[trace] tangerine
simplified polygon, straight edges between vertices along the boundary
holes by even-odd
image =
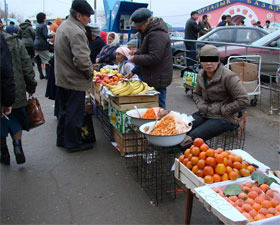
[[[209,175],[206,175],[204,178],[205,183],[209,184],[213,183],[213,177]]]
[[[228,158],[227,161],[227,165],[231,167],[233,166],[233,164],[232,160]]]
[[[240,171],[240,174],[244,177],[246,177],[250,175],[250,171],[244,168],[243,167]]]
[[[242,163],[242,157],[237,155],[235,156],[234,157],[234,162],[237,162]]]
[[[216,162],[219,163],[223,163],[224,161],[224,156],[221,154],[217,154],[215,158],[216,158]]]
[[[201,145],[200,148],[201,151],[206,152],[209,148],[209,146],[208,145],[204,143],[204,144]]]
[[[193,147],[191,150],[191,154],[194,156],[199,156],[200,152],[200,151],[199,147]]]
[[[186,165],[186,166],[188,169],[192,169],[193,165],[192,165],[191,161],[188,161]]]
[[[242,166],[240,162],[233,162],[233,168],[235,168],[239,170],[243,167]]]
[[[268,211],[266,208],[262,208],[257,212],[264,215],[265,215],[269,212]]]
[[[237,206],[242,207],[242,206],[244,203],[245,202],[241,199],[239,199],[235,202]]]
[[[226,172],[229,174],[232,170],[233,169],[229,166],[226,166]]]
[[[232,180],[236,180],[238,178],[238,174],[234,171],[231,171],[229,174],[229,179]]]
[[[195,175],[196,174],[198,170],[199,169],[197,165],[195,165],[194,167],[193,165],[192,171]]]
[[[222,181],[226,181],[229,180],[229,177],[227,173],[224,173],[222,176]]]
[[[246,186],[242,186],[242,191],[247,194],[252,190],[250,188]]]
[[[242,205],[242,209],[247,212],[250,212],[253,208],[252,209],[251,205],[245,203],[245,204]]]
[[[261,204],[265,199],[263,197],[259,196],[254,199],[256,203]]]
[[[188,157],[189,160],[191,160],[192,156],[191,152]]]
[[[272,199],[271,202],[272,203],[272,207],[276,208],[275,207],[279,204],[279,201],[276,199]]]
[[[222,153],[224,150],[221,148],[217,148],[216,151],[218,154]]]
[[[186,167],[187,166],[187,162],[190,160],[188,158],[184,158],[183,163]]]
[[[211,177],[214,173],[214,171],[212,167],[210,166],[205,166],[203,170],[203,172],[204,176],[211,175]]]
[[[193,156],[191,159],[191,161],[192,165],[196,165],[199,159],[197,156]]]
[[[211,157],[207,157],[205,162],[207,162],[205,163],[209,166],[215,167],[216,163],[216,162],[215,158]]]
[[[249,192],[248,195],[249,198],[254,199],[258,196],[258,193],[257,192],[252,190],[252,191]]]
[[[274,196],[274,191],[270,189],[268,191],[267,189],[266,196],[267,196],[271,198],[275,197]]]
[[[198,160],[197,165],[199,169],[203,169],[204,168],[206,164],[204,159],[199,159],[199,162]]]
[[[269,185],[268,185],[264,183],[265,184],[260,185],[260,189],[264,192],[265,192],[269,189]]]
[[[218,174],[222,175],[226,172],[226,168],[224,164],[220,163],[216,165],[218,166],[215,167],[215,172]]]
[[[224,157],[224,158],[228,158],[228,152],[224,151],[221,153]]]
[[[261,204],[263,208],[264,208],[268,209],[272,207],[272,203],[268,200],[264,200]]]
[[[269,218],[274,216],[274,215],[269,213],[264,217]]]
[[[187,157],[190,155],[190,149],[186,149],[184,153],[184,156]]]
[[[278,211],[274,208],[272,207],[268,209],[268,213],[271,214],[275,215],[277,212]]]
[[[265,216],[262,214],[256,214],[258,215],[254,217],[254,220],[257,221],[264,219],[265,219]]]
[[[259,194],[257,195],[262,194],[262,190],[258,187],[252,187],[251,190],[253,191],[255,191]]]
[[[199,138],[195,138],[193,142],[193,144],[194,146],[199,147],[203,144],[204,144],[204,143],[203,139]]]
[[[213,149],[209,149],[206,151],[206,155],[209,157],[214,157],[215,155],[215,151]]]
[[[180,155],[179,160],[182,164],[184,159],[185,159],[184,155]]]
[[[278,205],[274,208],[279,212],[280,212],[280,205]]]
[[[251,171],[249,172],[251,173],[255,171],[255,167],[251,165],[249,165],[248,167],[247,165],[247,170]]]
[[[206,152],[200,152],[199,157],[199,159],[201,159],[205,160],[206,158]]]
[[[248,182],[243,185],[250,188],[254,187],[252,186],[254,185],[250,182]]]
[[[228,159],[226,158],[224,158],[223,163],[226,167],[228,164]]]
[[[244,202],[247,198],[248,200],[248,196],[243,192],[241,192],[238,196],[238,198],[244,200]]]
[[[252,209],[249,213],[252,218],[253,216],[253,218],[259,213],[254,209]]]
[[[258,211],[262,208],[260,204],[256,203],[255,202],[252,206],[252,208],[256,210],[257,211]]]
[[[198,177],[203,177],[203,170],[201,169],[199,169],[196,174]]]
[[[236,196],[230,196],[229,199],[234,202],[236,202],[238,199],[238,197]]]
[[[214,174],[213,177],[213,182],[215,183],[216,182],[220,182],[222,178],[221,177],[219,174]]]
[[[245,201],[246,205],[247,204],[253,205],[255,203],[253,199],[249,198],[248,197]]]

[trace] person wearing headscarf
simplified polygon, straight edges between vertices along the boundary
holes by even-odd
[[[96,59],[96,63],[102,64],[101,65],[101,66],[110,65],[114,65],[116,61],[116,49],[120,46],[119,42],[119,38],[118,34],[114,33],[115,32],[110,32],[107,37],[107,42],[108,44],[103,47],[100,52],[97,56]]]
[[[120,73],[124,76],[131,72],[134,67],[134,64],[129,61],[128,59],[131,55],[129,54],[130,50],[126,47],[122,46],[123,47],[119,47],[116,51],[116,59],[118,63],[118,69],[119,73]]]

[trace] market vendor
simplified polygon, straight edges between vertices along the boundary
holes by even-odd
[[[193,98],[198,109],[199,110],[192,115],[195,120],[192,129],[188,134],[184,141],[181,145],[189,145],[195,138],[199,137],[205,140],[207,140],[219,135],[224,132],[232,130],[238,126],[237,119],[238,112],[244,110],[249,103],[249,98],[247,92],[243,86],[237,74],[226,68],[220,61],[219,52],[216,46],[210,45],[205,45],[201,50],[199,54],[202,70],[200,71],[198,81],[193,93]]]
[[[116,53],[116,59],[118,63],[118,69],[119,73],[120,73],[124,76],[131,72],[135,65],[128,60],[128,59],[130,56],[130,51],[127,47],[123,46],[120,46],[122,47],[117,48]],[[138,78],[138,76],[136,75],[132,76],[135,78]]]

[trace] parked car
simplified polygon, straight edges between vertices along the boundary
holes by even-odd
[[[231,26],[227,27],[223,26],[225,27],[219,27],[215,28],[206,34],[199,38],[198,37],[198,41],[208,41],[219,42],[249,44],[259,39],[268,34],[268,32],[263,29],[255,27],[237,26]],[[174,64],[182,66],[186,66],[185,55],[184,57],[185,46],[183,41],[177,41],[172,44],[172,52],[174,60]],[[197,50],[199,51],[200,48],[206,44],[201,43],[197,43]],[[218,48],[218,46],[222,46],[222,44],[215,44]]]
[[[280,30],[271,33],[252,43],[251,46],[258,47],[270,47],[274,49],[270,49],[252,48],[248,47],[246,52],[246,47],[236,46],[223,47],[219,47],[220,57],[222,62],[225,64],[228,62],[228,58],[231,56],[246,55],[260,55],[262,60],[261,67],[261,72],[266,74],[275,75],[275,74],[277,70],[280,65]]]

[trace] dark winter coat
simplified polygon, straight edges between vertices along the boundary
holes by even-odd
[[[34,44],[34,49],[38,51],[42,51],[50,49],[49,48],[49,46],[47,40],[48,39],[53,37],[53,35],[48,35],[48,29],[46,24],[44,23],[39,23],[41,24],[37,24],[35,33],[36,33]]]
[[[1,69],[0,71],[1,75],[1,104],[2,106],[11,107],[15,100],[15,84],[13,72],[12,63],[12,58],[7,44],[4,36],[2,32],[0,32],[0,51],[1,61],[0,65]]]
[[[199,32],[199,37],[200,37],[207,33],[211,30],[211,26],[209,22],[207,22],[201,21],[199,24],[201,28],[201,30]]]
[[[207,79],[204,70],[200,70],[198,81],[193,93],[193,98],[200,112],[204,117],[211,118],[219,118],[227,120],[236,124],[237,114],[248,106],[249,102],[249,98],[247,92],[241,82],[237,74],[229,70],[220,64],[214,74],[212,78],[208,83],[208,85],[205,84]]]
[[[33,29],[31,24],[27,22],[26,22],[19,24],[20,28],[20,29],[18,33],[19,38],[21,39],[25,46],[26,47],[33,47],[33,43],[35,39],[35,33],[34,29]]]
[[[96,62],[96,58],[97,56],[100,52],[102,48],[106,45],[102,38],[98,36],[97,35],[96,39],[92,40],[89,41],[89,47],[91,51],[90,57],[93,64]]]
[[[17,34],[18,32],[18,28],[17,27],[13,25],[10,25],[6,27],[6,30],[9,34],[14,35],[12,34]]]
[[[121,46],[119,44],[115,45],[112,46],[108,44],[103,47],[100,52],[96,57],[96,59],[100,59],[99,60],[98,64],[99,63],[106,65],[114,65],[116,62],[116,49]]]
[[[165,22],[160,18],[152,18],[152,19],[147,27],[145,32],[141,36],[141,41],[139,49],[134,57],[134,62],[136,65],[140,65],[140,73],[143,81],[144,81],[150,86],[157,88],[157,89],[164,88],[170,85],[172,81],[173,67],[172,56],[171,43],[168,32],[168,29]]]
[[[31,94],[35,93],[37,83],[34,78],[35,77],[35,73],[34,73],[31,59],[27,52],[25,47],[23,43],[18,38],[16,35],[9,35],[8,33],[4,33],[5,38],[7,42],[10,52],[12,56],[13,71],[14,75],[15,83],[16,96],[15,101],[12,107],[15,109],[18,108],[26,106],[27,104],[26,92],[30,93]]]
[[[184,38],[187,39],[193,40],[197,40],[198,37],[198,33],[201,29],[200,25],[197,24],[195,20],[191,17],[191,18],[187,20],[185,27],[185,34]]]
[[[226,21],[220,21],[217,26],[217,27],[224,26],[226,25]]]

